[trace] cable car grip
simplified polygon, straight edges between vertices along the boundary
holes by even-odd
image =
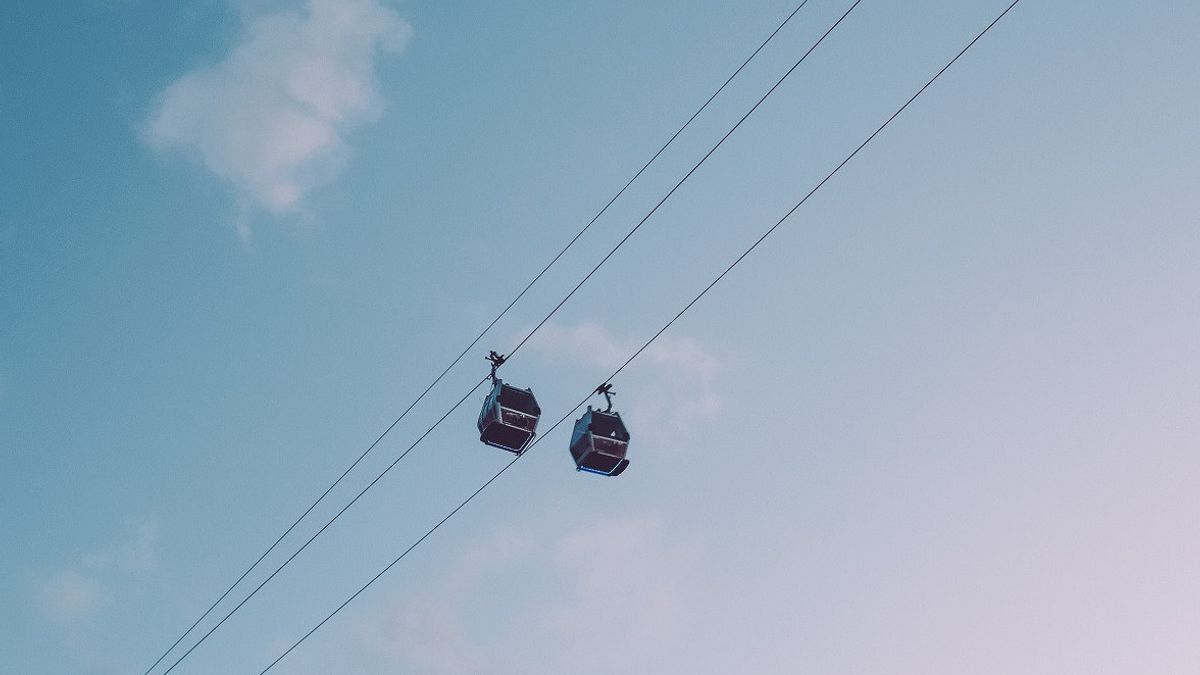
[[[606,382],[598,387],[594,392],[601,395],[605,396],[607,406],[604,412],[607,413],[611,413],[613,404],[612,397],[616,394],[612,390],[612,384]]]
[[[491,371],[489,377],[493,384],[497,381],[497,369],[504,364],[507,356],[496,353],[493,349],[485,359],[491,363]]]

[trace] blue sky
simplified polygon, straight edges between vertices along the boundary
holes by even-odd
[[[1026,1],[614,384],[633,435],[630,470],[612,481],[574,473],[562,428],[277,668],[279,673],[795,673],[1190,673],[1200,658],[1200,540],[1196,532],[1200,423],[1199,119],[1200,10],[1191,3]],[[296,0],[8,2],[0,14],[0,672],[141,673],[291,520],[363,449],[793,8],[790,2],[479,3]],[[867,0],[502,371],[509,381],[534,387],[548,422],[560,417],[826,173],[1008,3]],[[506,454],[479,444],[474,427],[477,395],[178,668],[177,673],[255,673],[504,464]],[[320,508],[309,534],[485,374],[483,355],[510,349],[850,4],[813,0],[726,92]]]

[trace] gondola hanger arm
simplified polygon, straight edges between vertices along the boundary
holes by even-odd
[[[607,413],[611,413],[613,404],[612,401],[612,397],[615,393],[612,389],[612,383],[604,383],[598,387],[595,391],[596,394],[602,395],[605,397],[607,406],[604,412]]]
[[[493,383],[495,383],[497,379],[497,369],[504,364],[507,356],[496,353],[493,349],[485,359],[491,363],[491,371],[489,376]]]

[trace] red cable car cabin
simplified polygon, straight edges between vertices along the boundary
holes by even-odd
[[[485,399],[477,423],[481,441],[485,444],[519,454],[525,449],[536,435],[536,429],[541,411],[531,390],[514,387],[496,379],[491,392]]]
[[[627,468],[629,461],[626,457],[630,435],[618,413],[594,410],[589,406],[587,412],[576,422],[570,445],[570,450],[578,470],[609,476],[617,476]]]

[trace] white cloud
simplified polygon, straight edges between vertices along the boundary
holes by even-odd
[[[404,667],[397,672],[415,672],[445,675],[463,673],[484,672],[484,662],[468,642],[459,609],[444,601],[430,597],[422,597],[411,601],[399,603],[393,610],[362,625],[359,638],[362,648],[384,663]]]
[[[688,592],[694,548],[673,540],[658,516],[639,515],[586,523],[550,536],[534,537],[527,525],[519,536],[507,533],[479,542],[457,557],[425,592],[395,598],[382,609],[359,615],[342,645],[346,652],[367,656],[373,663],[365,672],[476,673],[628,672],[630,663],[652,663],[657,655],[684,648],[692,600]],[[496,602],[498,582],[515,596],[511,602]],[[597,641],[612,649],[596,649]]]
[[[377,0],[307,0],[302,9],[279,9],[247,19],[240,38],[221,62],[189,71],[163,89],[145,125],[145,138],[156,150],[181,149],[196,157],[215,175],[234,184],[241,198],[276,214],[296,210],[307,191],[334,178],[345,165],[349,152],[344,136],[353,125],[374,119],[383,107],[374,72],[376,55],[381,51],[400,52],[412,32],[410,26]],[[250,235],[242,219],[238,231],[246,241]]]
[[[76,563],[56,573],[42,584],[38,590],[39,607],[43,616],[54,622],[64,624],[79,622],[92,617],[111,600],[110,586],[120,582],[129,575],[140,577],[157,569],[158,565],[157,541],[159,528],[154,523],[144,522],[137,526],[130,538],[103,549],[83,554]]]
[[[632,663],[652,661],[655,653],[674,651],[684,634],[690,603],[686,583],[691,576],[689,562],[695,555],[685,547],[671,542],[659,517],[644,515],[609,521],[599,521],[579,527],[562,538],[555,546],[553,560],[560,573],[574,577],[574,589],[561,605],[543,613],[539,630],[558,633],[563,646],[562,664],[587,663],[590,672],[615,672],[628,669]],[[612,650],[596,649],[597,644],[614,645]],[[588,639],[579,639],[585,632]]]
[[[106,602],[107,592],[99,581],[71,570],[65,570],[56,574],[45,582],[40,589],[39,598],[40,609],[44,617],[56,623],[74,623],[91,617]]]
[[[461,608],[477,591],[483,577],[496,568],[508,569],[529,557],[533,552],[533,543],[527,533],[503,529],[491,536],[475,541],[445,568],[445,572],[435,584],[433,591],[395,603],[392,607],[357,624],[354,630],[362,647],[388,666],[403,666],[402,672],[446,674],[485,672],[487,661],[478,645],[471,643],[463,621]]]
[[[115,570],[131,572],[148,572],[157,569],[158,561],[157,549],[158,527],[152,523],[143,523],[138,525],[131,539],[104,550],[88,553],[81,557],[82,566],[90,569]]]
[[[664,334],[645,350],[621,377],[629,386],[616,383],[619,407],[634,411],[639,418],[663,420],[671,433],[685,432],[706,421],[715,419],[724,404],[717,390],[716,379],[721,367],[720,360],[693,338]],[[576,364],[612,372],[640,346],[637,342],[620,340],[597,322],[584,322],[569,327],[552,321],[546,323],[526,345],[552,365]]]

